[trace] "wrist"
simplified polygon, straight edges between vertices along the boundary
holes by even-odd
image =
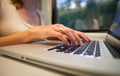
[[[34,40],[34,36],[33,31],[32,29],[27,29],[29,30],[24,31],[24,36],[22,42],[24,43],[28,43]]]

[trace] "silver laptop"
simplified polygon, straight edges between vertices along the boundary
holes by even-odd
[[[115,24],[117,25],[113,25],[108,34],[105,41],[92,41],[89,43],[83,41],[84,45],[80,46],[74,46],[72,45],[68,47],[61,43],[53,41],[46,41],[30,44],[13,45],[13,46],[0,47],[0,53],[3,55],[9,56],[14,58],[22,60],[28,62],[46,67],[60,71],[68,73],[74,75],[95,75],[120,75],[120,33],[120,24]]]
[[[107,34],[105,41],[97,40],[99,41],[94,40],[88,43],[83,40],[81,41],[85,44],[81,46],[76,46],[72,45],[70,46],[66,46],[62,43],[57,41],[51,41],[47,40],[38,42],[36,43],[26,44],[14,45],[10,46],[0,47],[0,51],[1,55],[5,55],[6,56],[15,58],[19,60],[23,60],[23,61],[31,63],[53,69],[64,73],[72,75],[82,75],[87,76],[91,75],[92,76],[96,76],[100,75],[102,76],[106,75],[113,76],[120,76],[120,26],[119,22],[116,24],[113,23]]]

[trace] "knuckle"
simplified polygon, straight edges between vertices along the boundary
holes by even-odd
[[[76,34],[74,30],[70,30],[71,32]]]
[[[63,35],[61,33],[56,36],[58,37],[63,37]]]
[[[67,33],[67,34],[71,32],[71,30],[67,29],[66,28],[65,33]]]

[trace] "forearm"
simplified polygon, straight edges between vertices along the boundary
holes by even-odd
[[[0,46],[4,46],[11,45],[20,44],[30,42],[32,39],[30,35],[29,30],[26,30],[26,31],[14,34],[8,36],[2,37],[0,37]]]

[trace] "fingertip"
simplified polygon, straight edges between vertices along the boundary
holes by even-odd
[[[81,46],[84,44],[80,41],[79,44]]]
[[[87,38],[89,43],[90,41],[91,43],[91,39],[89,38]]]
[[[87,37],[88,38],[84,39],[86,42],[90,42],[91,40]]]
[[[65,43],[65,45],[70,46],[70,44],[67,40]]]

